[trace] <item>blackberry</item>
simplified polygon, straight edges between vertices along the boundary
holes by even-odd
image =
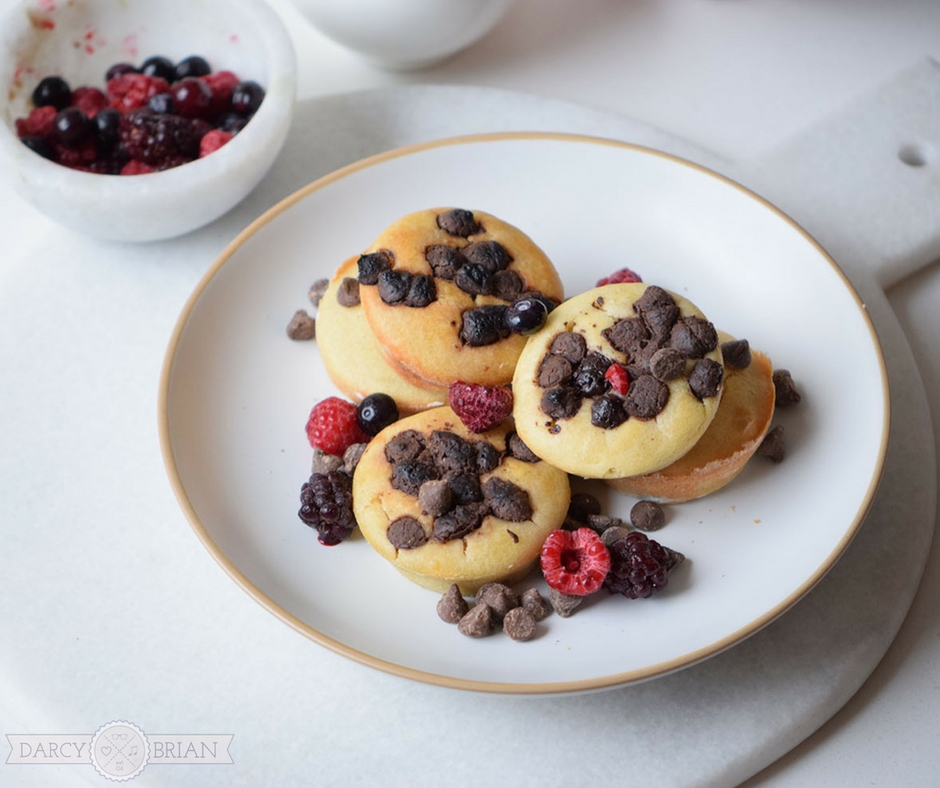
[[[477,347],[493,344],[508,336],[509,332],[505,325],[504,317],[507,307],[503,305],[486,305],[464,312],[462,316],[462,324],[459,334],[460,338],[463,343],[472,347]]]
[[[302,485],[300,495],[301,505],[298,515],[303,522],[318,531],[318,541],[322,544],[328,546],[336,545],[350,536],[356,524],[352,506],[352,482],[348,475],[340,471],[333,471],[326,474],[315,473]]]
[[[359,426],[367,435],[374,436],[385,427],[399,419],[399,409],[394,399],[389,395],[382,393],[375,393],[367,396],[360,402],[357,408],[356,419]]]
[[[681,555],[664,547],[637,530],[610,544],[608,548],[611,556],[611,567],[604,584],[611,593],[619,593],[630,599],[647,598],[667,585],[669,571],[680,562]]]
[[[195,124],[177,116],[157,115],[142,109],[126,114],[121,118],[119,126],[119,138],[120,142],[131,158],[138,159],[152,166],[159,166],[180,157],[191,158],[198,157],[200,136]]]

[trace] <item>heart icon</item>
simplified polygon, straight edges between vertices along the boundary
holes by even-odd
[[[109,755],[112,750],[111,746],[106,745],[102,745],[100,749],[102,754],[106,756]]]

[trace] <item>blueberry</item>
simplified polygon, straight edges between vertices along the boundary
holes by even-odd
[[[163,56],[154,56],[145,60],[141,68],[141,73],[149,76],[162,78],[168,82],[173,82],[175,77],[175,66],[169,59]]]
[[[208,62],[200,56],[196,55],[192,55],[180,61],[175,65],[175,81],[181,80],[187,77],[198,77],[207,75],[211,72],[211,68]]]
[[[234,89],[231,98],[232,109],[241,114],[247,116],[251,116],[258,110],[265,96],[265,90],[256,82],[248,80],[237,84]]]
[[[149,99],[147,103],[148,109],[157,114],[173,114],[175,109],[174,105],[173,98],[168,92],[156,94]]]
[[[49,160],[54,160],[55,154],[53,147],[45,138],[37,135],[28,135],[21,139],[22,143],[28,148],[43,157]]]
[[[67,107],[57,113],[54,122],[54,137],[62,144],[68,146],[76,145],[85,139],[93,128],[92,123],[82,111],[76,107]]]
[[[34,90],[32,96],[33,102],[36,107],[53,105],[58,111],[68,107],[71,102],[71,91],[67,82],[58,76],[49,76],[41,80]]]
[[[98,148],[100,152],[105,152],[113,149],[118,140],[121,114],[119,111],[113,108],[104,108],[97,113],[93,119],[96,130]]]
[[[357,407],[356,420],[359,426],[367,435],[374,436],[385,427],[399,419],[399,412],[396,402],[391,396],[383,393],[374,393],[364,398]]]
[[[511,332],[523,335],[531,334],[541,329],[545,322],[549,311],[544,301],[536,298],[522,298],[510,304],[505,314],[506,326]]]
[[[106,82],[128,73],[138,73],[137,67],[130,63],[126,62],[119,62],[109,67],[105,75]]]

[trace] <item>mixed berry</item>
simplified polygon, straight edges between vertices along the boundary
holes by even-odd
[[[106,70],[104,90],[90,86],[72,87],[59,75],[44,77],[32,92],[33,110],[15,122],[17,135],[28,148],[51,161],[74,169],[103,174],[142,174],[169,169],[205,156],[221,148],[249,122],[264,100],[265,90],[255,81],[245,81],[230,71],[213,71],[205,59],[195,54],[176,63],[163,56],[148,57],[139,68],[130,63],[116,63]]]

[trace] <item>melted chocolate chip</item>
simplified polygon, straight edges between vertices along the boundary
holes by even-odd
[[[509,331],[505,324],[504,318],[507,307],[503,305],[486,305],[463,312],[462,317],[462,323],[459,336],[463,343],[472,347],[484,346],[493,344],[509,335]]]
[[[428,440],[428,450],[435,465],[443,475],[472,472],[476,467],[478,456],[476,447],[455,433],[444,430],[435,430]]]
[[[750,365],[752,358],[749,346],[748,340],[742,339],[725,342],[721,346],[721,350],[724,363],[728,366],[738,369],[745,369]]]
[[[524,282],[517,272],[510,270],[502,270],[494,273],[492,277],[492,292],[494,296],[506,301],[514,301],[521,294],[524,288]]]
[[[433,464],[419,460],[404,460],[394,464],[392,470],[391,484],[393,488],[414,496],[418,496],[421,485],[428,481],[439,478],[439,474]]]
[[[466,261],[461,251],[457,248],[444,245],[432,245],[427,248],[425,254],[426,259],[432,269],[434,276],[442,279],[453,280],[457,272]]]
[[[528,492],[514,483],[500,477],[492,476],[482,483],[482,492],[485,500],[489,506],[491,512],[498,518],[512,522],[521,522],[531,519],[533,511]]]
[[[458,270],[454,279],[455,284],[463,291],[471,295],[488,295],[492,293],[493,287],[492,278],[494,273],[488,268],[478,263],[467,263]]]
[[[624,407],[629,416],[642,420],[651,420],[665,408],[669,398],[669,389],[666,384],[647,374],[643,374],[631,383],[624,400]]]
[[[405,306],[416,308],[424,308],[437,299],[436,286],[432,276],[419,274],[412,276],[405,302]]]
[[[463,537],[480,527],[487,512],[486,504],[479,502],[455,507],[448,512],[434,519],[431,535],[432,540],[439,543]]]
[[[711,359],[706,358],[697,360],[693,366],[689,376],[689,386],[695,396],[700,400],[716,395],[720,389],[723,378],[724,370],[722,365]]]
[[[385,304],[394,305],[404,303],[409,291],[411,284],[412,275],[408,272],[392,270],[385,270],[379,274],[377,282],[379,295]]]
[[[392,464],[403,461],[416,459],[425,450],[425,441],[423,436],[418,430],[405,430],[388,441],[385,448],[385,455],[388,462]]]
[[[481,474],[489,473],[497,467],[501,459],[500,452],[492,444],[484,440],[473,443],[477,454],[477,471]]]
[[[685,374],[686,362],[686,357],[675,348],[659,348],[651,357],[649,361],[650,373],[659,380],[666,382],[680,377]]]
[[[386,535],[390,543],[397,549],[413,549],[424,545],[427,541],[427,537],[421,524],[414,517],[404,516],[398,518],[389,524]]]
[[[480,264],[494,272],[505,269],[512,262],[512,258],[503,246],[497,241],[490,240],[470,244],[462,250],[465,257],[472,263]]]
[[[541,399],[541,408],[546,415],[553,419],[568,419],[576,415],[581,405],[581,395],[573,389],[565,386],[556,386],[546,390]]]
[[[573,373],[573,367],[570,361],[562,356],[554,355],[548,355],[544,357],[539,369],[537,381],[539,386],[543,388],[548,388],[565,384],[571,377]]]
[[[647,288],[642,295],[634,304],[634,309],[643,320],[652,335],[657,338],[668,336],[669,332],[679,316],[680,310],[673,297],[666,291],[658,286],[652,285]]]
[[[476,473],[457,473],[445,477],[451,493],[452,505],[459,506],[480,502],[484,499],[479,477]]]
[[[573,364],[577,364],[585,355],[586,351],[586,340],[582,334],[571,332],[562,332],[555,336],[552,341],[550,347],[550,353],[554,355],[558,355],[563,357]]]
[[[507,449],[510,456],[523,462],[533,463],[541,460],[534,452],[533,453],[517,433],[513,432],[507,437]]]
[[[378,283],[379,275],[383,272],[391,269],[393,262],[393,255],[389,252],[385,250],[361,255],[358,260],[358,279],[361,284],[370,285],[374,285]]]
[[[344,277],[341,281],[337,289],[336,296],[337,303],[341,306],[349,308],[357,305],[361,302],[359,289],[360,283],[357,279],[350,277]]]
[[[591,422],[593,426],[605,429],[614,429],[627,420],[628,415],[624,407],[624,400],[609,393],[594,400],[591,407]]]
[[[672,328],[668,345],[689,358],[701,358],[707,353],[718,347],[718,338],[717,333],[712,323],[702,318],[695,316],[687,316],[679,319]]]
[[[420,487],[418,493],[418,499],[423,511],[430,516],[435,517],[442,515],[451,508],[452,498],[450,487],[447,481],[442,479],[425,481]]]
[[[647,344],[650,338],[650,333],[646,325],[641,318],[637,317],[619,319],[612,325],[601,332],[603,337],[617,350],[626,355],[629,359]]]
[[[482,228],[476,220],[472,212],[468,210],[458,208],[442,213],[437,216],[437,225],[443,230],[453,236],[466,238],[471,235],[481,232]]]

